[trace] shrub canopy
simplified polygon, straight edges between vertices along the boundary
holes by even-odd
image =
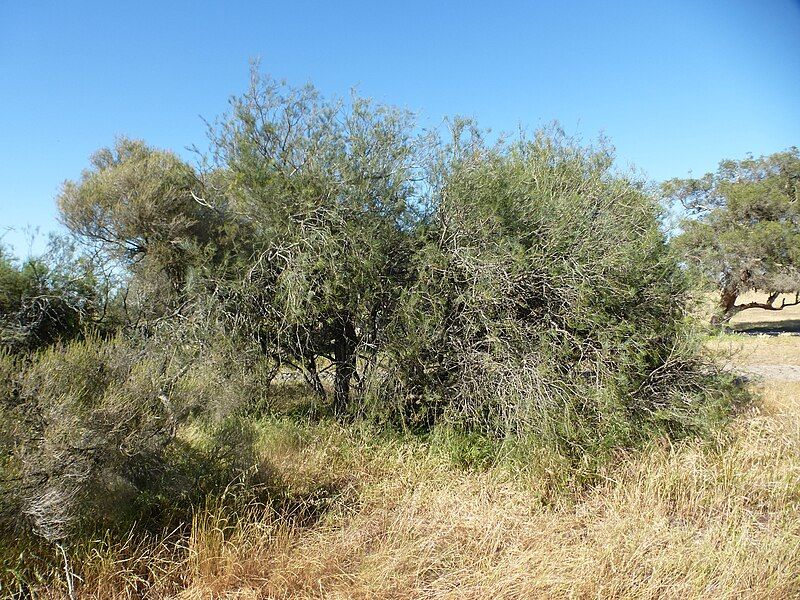
[[[538,132],[533,139],[487,147],[471,129],[461,126],[444,154],[430,220],[420,227],[420,246],[414,257],[414,280],[405,290],[396,319],[392,320],[386,354],[388,378],[375,385],[381,406],[400,406],[403,418],[430,423],[442,417],[503,435],[532,433],[551,442],[574,447],[627,443],[651,428],[686,433],[704,423],[708,381],[683,312],[688,283],[669,251],[658,225],[659,206],[640,183],[612,172],[613,154],[608,146],[583,147],[556,130]]]

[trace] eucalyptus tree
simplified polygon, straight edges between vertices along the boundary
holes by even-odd
[[[717,171],[696,179],[674,179],[663,184],[666,197],[684,204],[688,214],[682,225],[683,233],[674,241],[684,260],[717,288],[719,301],[715,322],[725,322],[741,311],[752,308],[778,310],[800,303],[800,152],[796,147],[769,156],[722,161]],[[758,290],[767,293],[767,301],[737,302],[742,294],[752,290]],[[787,301],[785,296],[777,303],[782,294],[792,295],[794,299]]]

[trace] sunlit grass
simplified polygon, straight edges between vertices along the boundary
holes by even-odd
[[[622,456],[600,485],[579,493],[563,494],[558,502],[547,504],[543,477],[523,476],[505,463],[474,470],[455,466],[449,455],[426,443],[394,440],[380,443],[332,424],[293,426],[262,423],[261,452],[264,460],[279,466],[294,493],[323,505],[317,519],[301,523],[263,507],[250,507],[233,516],[222,503],[209,505],[197,513],[186,541],[132,546],[86,557],[83,593],[89,597],[124,597],[138,586],[129,574],[131,563],[147,574],[147,587],[156,595],[174,592],[183,598],[237,597],[446,598],[594,597],[639,598],[787,598],[800,594],[800,410],[796,400],[800,386],[787,384],[765,387],[764,403],[739,418],[728,438],[712,443],[654,444],[643,452]]]
[[[332,420],[274,416],[255,421],[257,454],[274,501],[242,504],[223,498],[210,499],[184,528],[157,536],[97,541],[74,550],[73,560],[79,596],[89,598],[574,598],[785,598],[800,596],[800,382],[761,382],[756,389],[759,400],[715,439],[674,444],[658,439],[640,451],[623,452],[588,486],[568,475],[557,457],[519,445],[488,446],[441,428],[427,437],[382,434],[365,425],[345,427]],[[758,354],[764,339],[736,337],[731,339]],[[49,597],[65,597],[66,587],[48,586]],[[786,341],[790,353],[800,353],[800,337]],[[203,435],[189,429],[185,438],[201,443]]]

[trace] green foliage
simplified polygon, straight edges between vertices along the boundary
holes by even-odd
[[[311,87],[296,89],[255,75],[249,92],[232,100],[232,111],[211,129],[212,155],[196,169],[174,155],[125,138],[97,153],[79,182],[68,182],[58,199],[63,221],[88,252],[75,258],[68,250],[20,265],[0,254],[0,459],[0,529],[7,539],[32,533],[57,544],[107,530],[152,530],[189,521],[193,508],[235,486],[237,497],[262,500],[268,492],[284,511],[305,503],[318,508],[336,481],[300,494],[255,459],[259,436],[252,423],[279,406],[295,421],[323,416],[330,396],[336,417],[370,416],[374,431],[410,430],[431,435],[433,446],[465,468],[484,468],[505,456],[546,456],[548,465],[577,469],[586,480],[610,456],[647,438],[703,434],[724,418],[735,389],[702,355],[686,315],[687,279],[659,231],[659,205],[642,183],[612,170],[613,152],[605,143],[586,147],[555,129],[490,146],[470,122],[454,121],[449,142],[419,131],[408,113],[355,97],[346,102],[325,100]],[[752,226],[757,243],[795,243],[778,219]],[[303,427],[289,421],[279,433],[294,440],[280,451],[301,452]],[[742,194],[729,196],[754,215],[758,204]],[[782,207],[777,190],[769,212]],[[310,388],[299,391],[299,372]]]
[[[797,148],[764,157],[722,161],[716,173],[707,175],[700,179],[672,180],[665,183],[663,191],[670,200],[683,202],[690,216],[682,224],[683,231],[674,244],[686,262],[717,287],[720,293],[720,311],[716,318],[725,321],[741,310],[754,307],[778,310],[789,304],[775,302],[781,293],[797,294],[800,290],[800,154]],[[737,298],[749,290],[759,290],[767,293],[770,299],[765,303],[736,304]]]
[[[199,345],[209,338],[204,326],[217,322],[243,357],[260,352],[267,377],[289,369],[299,371],[317,395],[326,399],[333,387],[333,410],[338,414],[369,414],[424,429],[443,419],[495,436],[523,435],[534,430],[544,442],[578,453],[630,443],[650,427],[682,434],[697,430],[696,410],[715,386],[684,321],[687,284],[658,227],[659,207],[641,183],[612,172],[613,154],[608,146],[585,147],[556,130],[538,132],[533,139],[488,146],[474,125],[456,120],[451,142],[416,134],[409,114],[355,97],[349,103],[324,100],[311,86],[295,89],[255,74],[249,92],[232,100],[232,111],[211,130],[213,152],[207,174],[199,174],[169,154],[123,139],[114,151],[101,151],[80,184],[68,184],[59,201],[67,223],[85,238],[132,257],[132,288],[172,272],[173,293],[154,294],[151,323],[191,333]],[[172,309],[157,303],[171,297]],[[324,373],[333,370],[331,387]]]
[[[91,168],[84,171],[80,181],[67,181],[57,199],[62,221],[76,238],[86,245],[107,269],[123,270],[129,277],[123,296],[126,319],[131,324],[148,323],[180,310],[185,303],[195,272],[205,264],[218,260],[224,246],[221,215],[204,201],[205,186],[196,171],[172,153],[153,149],[140,141],[120,137],[113,148],[100,149],[91,159]]]
[[[467,428],[502,436],[536,435],[545,444],[554,444],[568,454],[601,453],[616,446],[630,444],[656,430],[677,436],[700,432],[707,424],[697,411],[714,397],[725,405],[709,366],[705,366],[685,320],[686,283],[658,227],[658,206],[639,183],[611,173],[612,156],[608,147],[584,148],[557,132],[541,132],[532,140],[486,148],[473,132],[457,129],[436,197],[435,211],[423,234],[424,244],[415,257],[414,283],[405,290],[398,316],[392,323],[385,355],[386,379],[375,386],[374,409],[385,414],[393,410],[406,425],[426,427],[439,420],[453,421]]]
[[[100,304],[95,276],[91,268],[79,263],[60,263],[47,257],[31,258],[20,264],[15,261],[0,248],[0,346],[16,352],[30,351],[50,344],[60,339],[66,340],[73,339],[82,333],[85,323],[91,320],[97,312]]]
[[[237,416],[246,401],[237,370],[217,358],[213,350],[198,357],[198,349],[179,339],[151,339],[144,343],[118,338],[106,342],[92,337],[63,346],[54,346],[23,361],[6,355],[2,359],[2,455],[6,461],[1,489],[7,522],[25,531],[25,524],[47,539],[58,541],[76,533],[128,526],[134,520],[160,528],[169,523],[172,514],[185,516],[198,501],[243,477],[252,477],[252,437],[247,435],[248,428]],[[188,423],[198,435],[188,437]]]
[[[214,140],[219,169],[228,172],[227,202],[254,238],[242,258],[245,272],[234,292],[233,320],[249,319],[244,325],[255,332],[281,363],[301,369],[318,394],[326,395],[318,374],[318,359],[330,361],[335,369],[334,399],[339,413],[348,409],[352,379],[362,380],[357,357],[366,357],[366,368],[373,366],[382,331],[404,284],[408,262],[412,213],[415,141],[409,114],[355,97],[349,104],[324,101],[312,87],[295,89],[255,76],[249,93],[233,101],[233,112],[216,131]]]
[[[434,428],[431,440],[431,446],[434,452],[439,452],[445,455],[453,464],[462,468],[482,470],[488,468],[497,461],[503,442],[475,431],[467,432],[454,427],[442,426]]]
[[[156,151],[146,146],[143,142],[120,138],[113,149],[106,148],[95,153],[91,160],[92,167],[84,172],[80,182],[66,181],[58,202],[63,220],[71,230],[89,240],[100,244],[104,250],[134,262],[147,254],[160,254],[160,258],[166,265],[176,261],[184,246],[194,238],[202,237],[203,225],[201,221],[202,206],[195,201],[192,194],[199,189],[199,183],[193,170],[171,153]]]

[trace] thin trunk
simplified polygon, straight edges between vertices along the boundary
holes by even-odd
[[[341,323],[334,347],[335,372],[334,391],[334,412],[340,416],[345,414],[349,406],[351,385],[352,380],[356,373],[356,333],[352,318],[346,314],[341,319]]]
[[[326,392],[320,378],[316,363],[315,357],[312,355],[308,355],[303,358],[303,374],[306,381],[318,397],[324,399],[326,398]]]
[[[736,306],[736,302],[738,295],[734,290],[725,288],[721,291],[718,312],[712,318],[711,323],[714,325],[721,325],[727,323],[739,310]]]

